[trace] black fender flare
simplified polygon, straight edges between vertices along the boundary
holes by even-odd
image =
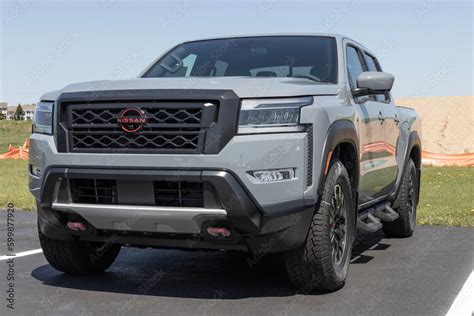
[[[359,138],[354,123],[349,120],[345,119],[336,121],[330,125],[325,140],[322,152],[322,156],[319,176],[319,180],[317,186],[318,193],[321,194],[327,174],[327,166],[330,161],[333,152],[337,145],[344,143],[350,143],[355,148],[357,161],[355,167],[355,184],[352,190],[357,192],[358,188],[359,174]]]
[[[412,131],[409,136],[408,141],[407,147],[405,153],[403,164],[400,169],[400,177],[397,177],[395,185],[395,189],[391,197],[395,202],[395,205],[398,197],[401,183],[403,175],[407,167],[411,152],[416,146],[419,150],[420,157],[419,158],[419,166],[417,166],[418,181],[418,185],[420,185],[421,165],[421,157],[422,149],[421,140],[417,131]]]

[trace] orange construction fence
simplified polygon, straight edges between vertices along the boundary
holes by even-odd
[[[426,165],[441,166],[474,166],[474,153],[456,154],[439,154],[423,151],[422,154],[422,164]]]
[[[22,146],[16,147],[10,144],[7,152],[3,154],[0,155],[0,159],[21,159],[26,160],[28,159],[29,149],[29,139],[25,139],[25,140]]]
[[[474,153],[454,154],[442,154],[434,153],[426,151],[422,151],[422,165],[445,166],[474,166]],[[396,148],[390,144],[383,142],[374,142],[363,146],[362,150],[362,154],[369,152],[385,151],[393,154],[396,152]]]
[[[439,154],[423,151],[422,154],[422,162],[424,165],[443,166],[474,166],[474,153],[456,154]],[[23,145],[18,147],[13,146],[10,144],[7,152],[0,155],[0,159],[20,159],[27,160],[29,152],[29,139],[26,139]],[[377,151],[378,149],[391,152],[395,150],[392,146],[378,142],[364,146],[363,151]]]

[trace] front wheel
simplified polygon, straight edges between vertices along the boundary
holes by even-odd
[[[112,264],[119,253],[121,246],[116,244],[78,241],[65,241],[52,239],[43,234],[39,228],[39,238],[43,253],[49,264],[57,270],[70,274],[91,274],[100,273],[107,269]]]
[[[355,216],[350,181],[345,166],[337,159],[331,166],[324,186],[324,190],[319,208],[315,212],[305,243],[301,248],[285,253],[285,262],[288,275],[291,283],[305,292],[318,291],[333,291],[343,287],[348,272],[352,249]]]

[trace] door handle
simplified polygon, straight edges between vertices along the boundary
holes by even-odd
[[[382,113],[383,112],[379,112],[378,119],[381,123],[382,125],[384,123],[385,119]]]

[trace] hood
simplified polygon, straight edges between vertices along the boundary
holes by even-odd
[[[107,90],[130,90],[153,89],[191,89],[214,90],[232,90],[241,98],[282,97],[312,95],[336,95],[338,92],[338,85],[334,84],[322,84],[311,81],[307,79],[291,78],[243,77],[189,77],[187,78],[139,78],[124,80],[114,80],[96,81],[73,84],[67,86],[61,90],[52,91],[43,95],[40,100],[55,100],[61,93],[74,92],[102,91]]]

